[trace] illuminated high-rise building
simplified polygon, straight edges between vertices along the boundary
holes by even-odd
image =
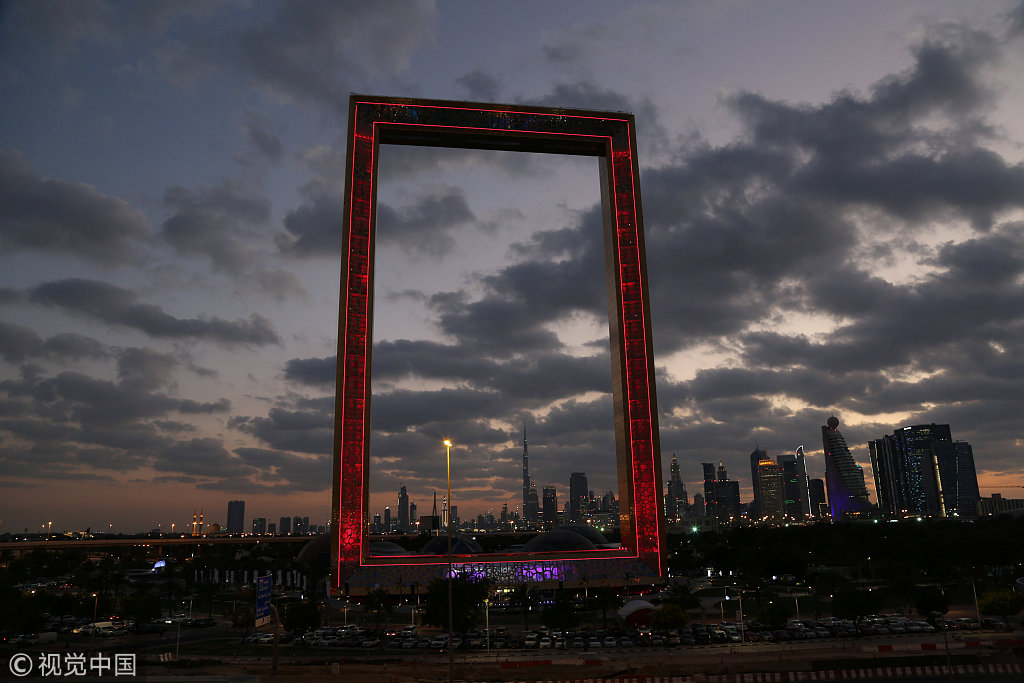
[[[267,531],[267,518],[254,518],[252,521],[252,535],[264,535]]]
[[[679,463],[674,453],[670,465],[670,476],[669,480],[666,501],[666,515],[670,518],[675,518],[680,516],[685,512],[689,505],[688,496],[685,486],[681,479],[680,468]]]
[[[777,462],[768,457],[766,448],[762,452],[762,458],[758,463],[757,471],[758,493],[757,499],[758,505],[755,515],[759,518],[764,518],[772,520],[779,520],[783,515],[783,480],[781,470]]]
[[[805,519],[811,512],[809,493],[809,486],[804,457],[803,446],[799,446],[794,454],[782,454],[777,457],[783,480],[783,505],[785,516],[794,519]]]
[[[886,518],[951,516],[973,518],[977,516],[976,502],[979,497],[972,447],[967,442],[953,442],[949,424],[925,424],[895,429],[892,436],[887,435],[868,443],[880,512]]]
[[[842,434],[838,431],[839,421],[834,415],[827,420],[827,424],[821,427],[824,453],[828,501],[833,520],[838,521],[846,516],[855,515],[866,512],[871,509],[862,469],[855,461]]]
[[[963,441],[936,443],[936,455],[940,476],[941,493],[947,516],[952,516],[970,519],[978,518],[977,502],[981,498],[977,478],[972,445]]]

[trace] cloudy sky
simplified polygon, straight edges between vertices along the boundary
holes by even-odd
[[[820,427],[832,412],[870,478],[866,442],[905,424],[940,421],[973,445],[983,495],[1024,496],[1024,82],[1024,5],[1011,1],[545,2],[129,2],[12,0],[0,7],[0,532],[42,527],[142,530],[188,522],[195,508],[224,523],[228,499],[245,499],[249,518],[301,514],[323,523],[329,513],[344,144],[350,92],[629,111],[636,113],[664,465],[677,454],[691,495],[699,491],[700,461],[723,461],[749,497],[748,452],[761,443],[774,455],[804,444],[812,476],[822,476]],[[373,378],[372,510],[383,510],[404,483],[424,513],[444,483],[443,437],[452,438],[454,495],[463,515],[519,500],[521,428],[527,424],[533,474],[565,495],[570,471],[587,471],[592,489],[615,489],[597,166],[591,159],[392,147],[382,150]]]

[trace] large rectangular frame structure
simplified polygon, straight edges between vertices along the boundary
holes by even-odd
[[[600,159],[616,449],[619,481],[621,548],[564,554],[457,556],[457,562],[472,564],[556,561],[561,564],[615,559],[639,561],[647,572],[661,577],[664,540],[660,451],[634,120],[631,114],[594,111],[351,95],[343,230],[336,396],[332,532],[333,586],[337,591],[348,576],[365,566],[444,564],[448,556],[371,557],[367,548],[365,511],[368,507],[370,382],[373,306],[373,278],[378,146],[386,144],[517,151],[592,156]]]

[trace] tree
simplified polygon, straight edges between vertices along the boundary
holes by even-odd
[[[914,588],[913,597],[913,605],[915,610],[922,616],[926,616],[945,615],[949,610],[948,601],[942,589],[937,586],[919,586]]]
[[[689,616],[683,608],[676,604],[666,603],[652,613],[651,618],[651,626],[656,629],[677,629],[686,626],[689,621]]]
[[[484,619],[484,611],[483,600],[488,596],[489,586],[486,580],[476,581],[466,577],[457,577],[452,579],[452,599],[453,625],[456,630],[462,632],[469,630]],[[428,584],[423,623],[447,628],[449,622],[448,613],[448,579],[435,579]]]
[[[542,620],[544,624],[550,628],[557,630],[563,630],[576,627],[580,622],[580,616],[573,603],[565,597],[560,590],[553,605],[544,609],[542,613]]]
[[[394,608],[391,601],[391,597],[387,590],[380,588],[376,588],[368,593],[366,603],[367,610],[375,615],[375,625],[377,630],[380,631],[381,622],[385,614],[390,614]]]
[[[620,606],[621,600],[616,589],[609,587],[601,587],[591,592],[593,605],[598,609],[600,609],[602,614],[602,627],[607,629],[607,614],[608,610]]]
[[[533,590],[528,584],[519,584],[513,589],[510,602],[520,605],[523,617],[523,632],[529,631],[528,622]]]
[[[680,608],[685,611],[691,609],[700,607],[700,603],[695,591],[688,585],[681,583],[673,582],[668,586],[664,592],[663,602]]]
[[[847,619],[852,619],[858,616],[872,614],[878,611],[881,605],[881,593],[857,589],[850,587],[839,588],[833,597],[832,606],[832,614],[837,617]]]
[[[1009,617],[1020,613],[1024,608],[1024,598],[1010,589],[1001,589],[1001,590],[985,593],[978,601],[979,610],[984,614],[999,616],[1004,618],[1004,621],[1009,628]]]
[[[783,626],[793,613],[794,604],[791,600],[784,598],[776,598],[772,600],[762,601],[757,611],[758,620],[765,624],[776,626]]]
[[[144,589],[138,589],[131,595],[123,600],[124,610],[124,615],[133,619],[138,625],[155,619],[161,615],[161,601],[156,597],[150,594]]]
[[[307,601],[293,602],[285,608],[283,618],[283,624],[286,630],[295,633],[303,632],[314,629],[320,626],[320,612],[317,606]]]

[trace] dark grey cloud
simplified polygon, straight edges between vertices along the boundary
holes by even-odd
[[[1018,3],[1011,11],[1007,13],[1007,36],[1014,38],[1024,35],[1024,3]]]
[[[291,359],[286,362],[284,373],[285,378],[289,381],[314,387],[325,388],[334,384],[336,380],[336,356],[321,358],[301,358]]]
[[[284,224],[287,234],[279,236],[277,243],[282,252],[304,257],[331,258],[340,258],[342,241],[343,201],[340,196],[317,193],[309,202],[285,215]]]
[[[445,188],[437,193],[420,195],[409,205],[394,207],[384,203],[377,204],[376,237],[381,244],[393,244],[411,254],[437,259],[450,252],[454,245],[451,231],[477,220],[460,189]],[[287,232],[278,238],[278,246],[283,252],[305,257],[338,258],[341,252],[341,237],[343,218],[343,199],[333,194],[326,194],[318,186],[309,188],[310,201],[285,215],[284,225]]]
[[[77,372],[63,372],[52,378],[39,382],[34,389],[33,398],[44,407],[48,406],[63,413],[68,420],[84,424],[101,425],[123,424],[142,418],[163,416],[170,412],[194,415],[226,412],[231,404],[225,399],[212,402],[199,402],[188,399],[179,399],[167,395],[152,393],[131,383],[123,384],[96,379]]]
[[[331,488],[330,482],[333,475],[331,458],[327,456],[317,457],[300,456],[286,452],[255,448],[240,448],[233,451],[258,473],[258,479],[265,486],[288,490],[311,491],[325,491]]]
[[[281,161],[284,151],[280,137],[269,129],[266,121],[261,117],[251,112],[247,117],[244,127],[249,143],[260,153],[273,161]]]
[[[458,341],[468,354],[493,358],[508,358],[516,354],[543,353],[561,350],[561,343],[548,326],[576,315],[596,316],[598,320],[607,320],[607,304],[605,295],[603,241],[599,213],[596,209],[578,217],[578,224],[561,229],[537,232],[528,243],[514,246],[512,251],[520,256],[520,260],[478,280],[482,295],[471,301],[465,292],[445,292],[431,296],[429,305],[436,313],[440,330]]]
[[[85,359],[100,359],[108,357],[109,351],[106,346],[92,338],[73,333],[60,333],[44,339],[33,330],[25,326],[0,320],[0,356],[11,363],[19,363],[29,358],[54,359],[63,362]]]
[[[65,279],[37,285],[29,290],[29,298],[32,303],[58,307],[71,314],[93,319],[110,324],[139,330],[153,337],[188,340],[205,340],[229,346],[262,346],[279,343],[280,339],[269,320],[255,313],[245,320],[226,321],[216,317],[206,318],[178,318],[166,313],[157,305],[138,302],[138,296],[131,290],[95,280],[77,279]]]
[[[91,185],[37,177],[20,151],[0,151],[0,236],[5,250],[19,250],[54,253],[62,252],[108,265],[128,264],[136,260],[149,233],[145,217],[139,210],[122,200],[104,195]]]
[[[81,45],[89,43],[108,43],[134,40],[150,42],[155,34],[180,24],[209,20],[226,9],[238,6],[235,0],[182,0],[178,2],[154,2],[122,5],[106,2],[98,2],[85,4],[67,3],[57,0],[40,0],[33,2],[5,3],[3,9],[12,31],[12,36],[21,50],[40,51],[46,59],[62,62],[75,53]]]
[[[386,7],[348,0],[336,3],[288,2],[276,5],[273,13],[260,23],[241,30],[228,37],[230,48],[239,64],[264,87],[276,94],[329,107],[339,114],[347,112],[349,91],[360,90],[368,75],[397,76],[406,66],[414,50],[431,36],[434,9],[432,3],[415,0],[404,0]],[[395,21],[394,16],[402,16],[402,21]]]
[[[225,183],[219,186],[195,192],[179,186],[170,188],[165,194],[164,203],[175,212],[162,224],[161,235],[179,254],[209,258],[214,267],[236,275],[253,261],[255,255],[248,244],[255,232],[255,227],[269,219],[269,201],[261,197],[248,196],[234,183]]]
[[[466,73],[456,79],[456,83],[465,89],[470,100],[494,102],[497,97],[499,90],[499,81],[494,75],[478,69]]]
[[[162,386],[173,385],[174,371],[179,367],[179,360],[170,355],[158,352],[152,349],[132,347],[124,350],[119,354],[117,365],[118,369],[118,378],[121,384],[147,390],[154,390]]]
[[[394,244],[411,254],[438,259],[451,252],[455,243],[450,233],[457,228],[475,220],[462,191],[456,188],[445,188],[441,193],[419,196],[412,205],[397,208],[384,204],[377,204],[376,239],[383,244]]]
[[[153,466],[158,471],[175,472],[190,476],[203,477],[220,477],[243,476],[250,474],[251,470],[242,459],[227,451],[219,439],[209,438],[196,438],[185,441],[178,441],[167,446],[159,452]]]
[[[268,413],[267,417],[256,417],[236,416],[229,419],[229,426],[245,433],[253,435],[272,447],[278,450],[320,455],[332,453],[333,431],[333,412],[326,410],[321,411],[307,410],[290,410],[284,407],[274,407]]]

